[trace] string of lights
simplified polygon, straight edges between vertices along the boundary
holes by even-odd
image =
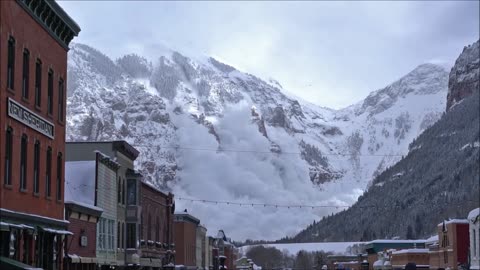
[[[397,203],[381,205],[382,204],[366,205],[335,205],[321,204],[317,205],[313,204],[291,204],[269,203],[247,202],[217,200],[180,197],[175,197],[175,199],[179,201],[184,201],[190,203],[197,203],[218,205],[222,205],[242,207],[259,207],[264,208],[299,209],[316,209],[327,208],[331,209],[342,210],[347,209],[354,206],[361,209],[369,208],[384,209],[394,209],[404,207],[401,203]],[[425,201],[421,202],[416,202],[415,205],[432,205],[433,202],[429,201]],[[88,186],[93,187],[89,185],[85,185],[71,186],[69,184],[68,188],[72,188],[73,190],[77,190],[82,187]],[[465,204],[462,202],[448,202],[450,205],[460,207]],[[466,202],[478,205],[479,201],[471,200],[463,200]],[[106,190],[112,190],[110,189],[103,189]]]

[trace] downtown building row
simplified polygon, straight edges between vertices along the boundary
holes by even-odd
[[[181,270],[215,270],[236,269],[236,262],[238,255],[238,249],[232,243],[231,239],[227,238],[223,230],[219,230],[215,236],[208,236],[206,227],[201,224],[199,219],[188,213],[186,209],[183,212],[174,214],[174,240],[176,249],[175,258],[176,269]]]
[[[66,144],[65,187],[65,216],[69,223],[68,229],[72,234],[65,243],[66,262],[65,269],[163,269],[174,268],[173,216],[175,207],[173,194],[163,192],[151,185],[143,181],[143,177],[134,167],[134,161],[139,156],[139,151],[125,141],[111,141],[107,142],[70,142]]]
[[[324,269],[336,270],[338,269],[363,270],[401,270],[405,269],[446,270],[456,270],[467,269],[476,270],[480,269],[480,208],[476,208],[469,213],[466,219],[456,219],[446,220],[436,226],[437,234],[427,239],[417,240],[403,240],[379,239],[366,243],[364,247],[367,254],[349,255],[334,255],[328,256],[328,264],[324,266]]]

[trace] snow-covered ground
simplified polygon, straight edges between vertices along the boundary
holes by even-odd
[[[295,255],[301,250],[309,252],[317,251],[330,252],[334,254],[349,254],[348,248],[354,245],[358,244],[362,244],[362,242],[320,242],[318,243],[300,243],[278,244],[265,244],[262,246],[269,247],[274,247],[279,250],[290,255]],[[241,254],[245,254],[249,248],[256,246],[255,244],[251,246],[245,246],[241,247],[239,251]]]

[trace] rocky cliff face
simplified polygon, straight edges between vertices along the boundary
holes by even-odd
[[[480,62],[479,58],[480,52],[480,40],[470,45],[464,47],[463,51],[457,59],[451,70],[448,84],[447,111],[453,106],[474,92],[478,92],[480,88]]]
[[[152,60],[133,54],[126,55],[114,61],[95,49],[81,44],[74,44],[69,52],[68,83],[67,140],[126,140],[141,152],[136,164],[145,176],[145,180],[160,188],[174,191],[177,196],[204,199],[214,196],[220,200],[291,204],[328,204],[343,205],[353,203],[374,177],[408,153],[408,145],[421,133],[439,119],[445,107],[448,73],[438,66],[429,64],[422,65],[392,84],[369,95],[365,100],[341,110],[334,110],[313,105],[285,95],[277,81],[266,82],[252,75],[241,72],[210,57],[186,56],[174,51],[166,52]],[[215,206],[178,201],[179,207],[192,209],[213,231],[221,228],[234,232],[234,238],[241,239],[247,235],[254,238],[273,239],[283,236],[285,232],[292,234],[305,225],[305,220],[314,220],[336,209],[320,209],[304,214],[297,212],[282,212],[277,209],[228,209],[222,219],[211,219],[211,214],[219,211]],[[261,232],[271,231],[267,236],[245,231],[250,227],[238,220],[237,215],[258,217],[258,226],[264,226]]]

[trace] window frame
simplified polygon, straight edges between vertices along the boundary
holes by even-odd
[[[45,194],[47,198],[51,198],[51,184],[52,176],[51,172],[52,158],[52,148],[50,147],[47,148],[46,157],[46,183],[45,181],[46,189]]]
[[[41,148],[40,141],[36,139],[34,146],[34,168],[33,172],[34,176],[33,181],[33,194],[38,195],[40,191],[40,156]]]
[[[20,159],[20,168],[19,166],[20,172],[20,191],[26,191],[28,182],[27,181],[27,166],[28,162],[27,161],[28,141],[28,137],[26,134],[22,134],[21,140]]]
[[[35,66],[35,107],[40,108],[41,106],[41,91],[42,77],[42,62],[40,58],[37,58]]]
[[[7,76],[6,80],[7,84],[7,89],[9,89],[13,91],[15,86],[15,53],[16,49],[15,48],[16,42],[13,36],[9,36],[7,43]]]
[[[53,94],[54,96],[54,71],[50,68],[48,72],[47,85],[47,114],[49,115],[53,115],[54,101]]]
[[[57,168],[56,181],[56,200],[58,201],[62,201],[63,197],[62,196],[62,180],[63,172],[62,168],[63,162],[63,155],[60,151],[57,155],[57,164],[56,170]]]
[[[22,77],[22,98],[28,100],[29,96],[29,71],[30,57],[30,53],[28,49],[24,48],[23,53],[23,58]]]
[[[58,118],[58,122],[63,123],[64,123],[65,111],[65,84],[63,78],[60,77],[58,87],[58,113],[57,111]]]
[[[4,177],[4,185],[7,186],[11,186],[12,184],[12,174],[13,146],[13,131],[12,127],[8,126],[5,133],[5,157],[4,172],[5,170]]]

